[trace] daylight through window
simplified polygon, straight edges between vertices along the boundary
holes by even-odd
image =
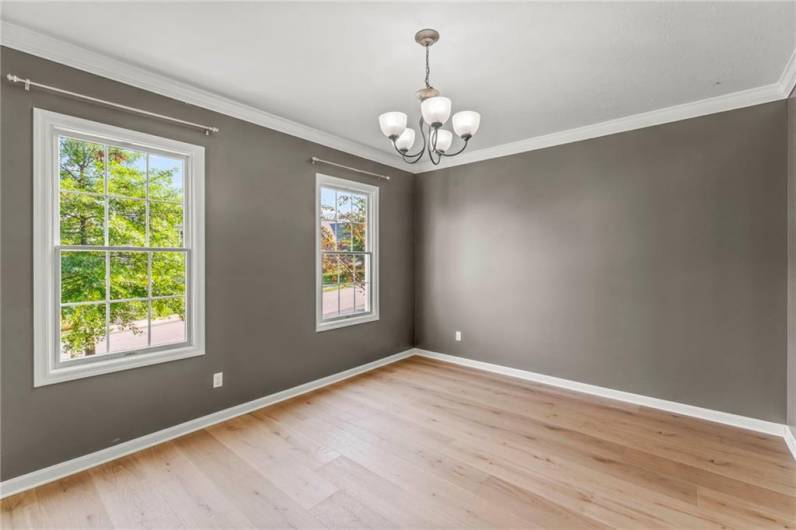
[[[34,382],[36,386],[204,354],[204,181],[204,147],[43,110],[34,109],[34,304],[35,322],[34,349]]]
[[[109,144],[102,144],[67,136],[59,136],[59,181],[60,333],[61,360],[65,361],[109,353],[118,353],[186,342],[186,265],[188,251],[183,244],[185,159]]]
[[[319,329],[361,322],[377,318],[374,273],[376,260],[375,229],[377,188],[350,181],[319,175],[318,190],[320,280],[319,285]]]

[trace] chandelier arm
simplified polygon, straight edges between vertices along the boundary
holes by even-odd
[[[440,153],[436,151],[436,141],[437,131],[436,127],[433,131],[433,141],[432,136],[431,126],[429,126],[429,136],[430,134],[429,142],[433,142],[433,144],[429,146],[428,150],[429,158],[433,165],[438,165],[441,161],[442,157]],[[434,154],[438,155],[437,156],[437,160],[434,159]]]
[[[421,149],[417,153],[411,154],[407,153],[403,153],[397,148],[396,144],[396,140],[391,140],[395,150],[401,155],[404,160],[410,163],[413,163],[420,159],[425,152],[426,146],[426,137],[422,127],[423,121],[422,115],[418,120],[419,127],[423,140]],[[416,158],[414,161],[410,162],[406,159],[411,159]]]
[[[466,138],[465,140],[464,138],[464,145],[457,152],[448,154],[446,153],[440,153],[441,156],[448,157],[454,157],[462,153],[467,147],[470,138]]]
[[[413,164],[419,161],[422,157],[425,151],[426,150],[424,150],[412,155],[407,155],[403,153],[399,153],[404,161],[410,164]]]
[[[413,163],[419,159],[424,153],[425,149],[423,149],[417,153],[411,154],[406,153],[399,150],[395,144],[394,139],[392,143],[395,150],[406,162]],[[415,160],[410,162],[413,157]]]

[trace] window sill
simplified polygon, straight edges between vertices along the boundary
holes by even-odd
[[[102,360],[77,366],[63,367],[55,369],[45,368],[44,373],[36,372],[34,380],[34,387],[38,387],[53,384],[110,373],[152,365],[182,359],[204,355],[204,350],[195,346],[186,346],[170,350],[147,353],[112,359]]]
[[[367,314],[323,322],[316,323],[316,332],[322,332],[341,328],[375,321],[379,321],[379,315],[376,313],[369,313]]]

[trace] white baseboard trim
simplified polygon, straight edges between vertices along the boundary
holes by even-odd
[[[253,411],[318,389],[409,357],[415,354],[415,349],[411,349],[325,377],[204,416],[110,447],[10,479],[0,483],[0,499],[65,477],[127,455]]]
[[[697,418],[776,436],[785,437],[785,432],[790,431],[785,425],[777,423],[704,408],[695,406],[588,384],[514,368],[415,348],[416,355],[535,382],[633,404],[640,405],[673,413]]]
[[[786,425],[784,429],[784,436],[785,442],[794,459],[796,459],[796,437],[793,432],[792,428]]]

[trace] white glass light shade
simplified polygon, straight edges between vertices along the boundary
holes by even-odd
[[[457,135],[463,138],[466,137],[468,138],[474,136],[478,130],[480,125],[480,113],[473,111],[460,111],[453,115],[452,120],[452,126]]]
[[[421,112],[424,120],[428,125],[445,124],[450,116],[451,108],[451,100],[445,97],[437,96],[423,100],[421,104]]]
[[[396,148],[401,151],[407,151],[413,146],[415,139],[415,131],[410,128],[406,128],[401,134],[395,142]]]
[[[379,123],[382,133],[389,138],[400,136],[402,132],[406,129],[407,119],[407,115],[402,112],[387,112],[379,116]]]
[[[453,136],[451,132],[447,130],[443,129],[438,129],[436,132],[436,151],[441,152],[445,152],[449,150],[452,144],[452,140]]]

